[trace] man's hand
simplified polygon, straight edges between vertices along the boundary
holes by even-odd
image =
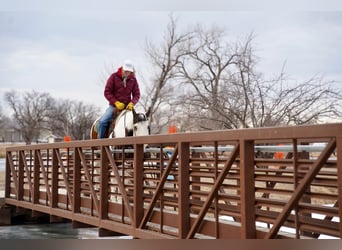
[[[125,108],[125,104],[121,102],[117,101],[113,104],[115,105],[117,109],[121,111],[122,110]]]
[[[134,104],[131,102],[127,105],[126,109],[131,110],[134,108]]]

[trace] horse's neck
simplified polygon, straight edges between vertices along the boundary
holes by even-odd
[[[133,115],[131,111],[125,110],[121,112],[117,118],[115,123],[114,132],[115,137],[126,137],[126,130],[134,129],[133,128]]]
[[[131,124],[133,125],[133,112],[128,110],[123,110],[118,116],[115,121],[115,126],[122,123],[127,125],[126,126],[126,127]]]
[[[115,123],[117,123],[126,115],[127,111],[128,110],[124,110],[120,112],[115,119]]]

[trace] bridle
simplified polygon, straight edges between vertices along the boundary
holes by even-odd
[[[146,114],[142,113],[136,113],[134,109],[132,110],[133,114],[133,122],[132,135],[135,136],[136,131],[134,127],[134,125],[140,122],[148,121],[148,118]],[[127,111],[125,111],[124,115],[123,113],[124,119],[125,137],[126,137],[130,136],[130,129],[127,128],[126,123],[127,125],[126,121]],[[149,134],[150,132],[150,128],[148,128],[149,130]]]

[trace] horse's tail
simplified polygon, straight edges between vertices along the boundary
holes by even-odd
[[[99,118],[97,119],[96,119],[93,123],[91,127],[90,134],[90,139],[97,139],[98,137],[98,133],[96,127],[98,127]]]

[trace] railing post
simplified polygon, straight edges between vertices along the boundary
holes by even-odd
[[[34,165],[33,169],[34,173],[33,190],[33,204],[38,204],[39,202],[39,183],[40,171],[39,160],[38,153],[39,155],[39,150],[34,150]]]
[[[80,195],[81,175],[81,160],[76,148],[77,147],[73,148],[73,155],[74,159],[73,166],[73,178],[74,176],[73,185],[73,189],[74,193],[73,198],[73,203],[72,212],[75,213],[79,213],[80,211],[81,199]]]
[[[144,215],[143,192],[143,188],[144,160],[144,145],[142,144],[135,144],[134,147],[134,201],[134,207],[133,205],[134,213],[134,220],[132,224],[134,228],[138,228],[141,222]]]
[[[342,195],[342,136],[338,136],[340,137],[336,137],[336,147],[337,167],[337,172],[338,196],[339,212],[339,222],[340,220],[339,227],[339,237],[342,238]]]
[[[296,174],[297,174],[297,177],[295,178],[302,180],[305,176],[305,175],[309,170],[309,168],[304,166],[300,166]],[[309,160],[310,159],[310,155],[309,152],[301,151],[303,152],[297,152],[297,158],[300,159],[305,159]],[[311,196],[304,193],[300,201],[304,203],[310,204],[311,202]],[[311,237],[313,237],[312,233],[308,231],[302,230],[300,230],[300,234],[304,236]],[[301,216],[306,217],[312,217],[312,214],[309,212],[300,212]],[[310,184],[306,190],[309,195],[311,193],[311,189]],[[310,145],[307,143],[303,144],[303,143],[299,145]],[[298,219],[299,227],[300,229],[300,223]],[[297,217],[299,214],[297,210],[297,212]],[[297,185],[298,187],[298,182]]]
[[[254,142],[241,140],[240,143],[240,175],[241,209],[241,239],[251,239],[256,238],[255,215],[255,197],[254,165]]]
[[[183,239],[186,238],[190,228],[190,217],[189,196],[190,192],[189,185],[189,161],[190,163],[189,155],[190,153],[189,142],[180,142],[178,145],[179,150],[178,161],[178,219],[178,223],[179,227],[178,228],[179,232],[178,233],[178,237]]]
[[[101,220],[106,219],[108,219],[108,187],[109,189],[108,183],[109,181],[108,176],[108,172],[109,160],[104,146],[101,146],[100,153],[100,162],[101,160],[100,167],[100,212],[99,217]]]
[[[11,190],[11,181],[10,183],[11,175],[11,171],[10,164],[9,162],[13,163],[13,152],[7,151],[6,152],[6,162],[5,179],[5,198],[10,198]]]
[[[59,151],[56,149],[52,149],[52,179],[51,198],[51,202],[50,207],[55,208],[57,207],[58,199],[58,163],[57,152],[59,155]]]
[[[18,178],[18,187],[17,200],[23,200],[24,190],[24,161],[26,161],[25,156],[25,152],[23,151],[19,151],[18,153],[19,161]]]

